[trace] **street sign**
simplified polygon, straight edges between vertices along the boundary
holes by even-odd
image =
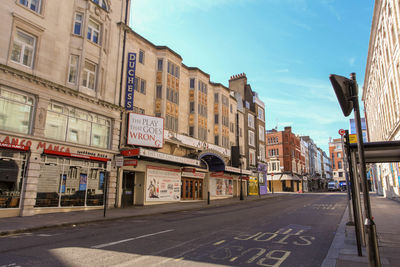
[[[115,156],[115,161],[116,167],[122,167],[124,164],[124,157],[122,156]]]
[[[345,130],[343,129],[341,129],[338,131],[339,135],[343,136],[345,134]]]
[[[355,134],[350,134],[349,137],[349,143],[353,144],[351,143],[357,143],[357,135]]]

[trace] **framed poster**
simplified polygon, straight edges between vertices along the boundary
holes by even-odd
[[[83,173],[80,174],[79,190],[80,191],[84,191],[86,190],[87,180],[87,174]]]
[[[161,167],[147,166],[146,185],[146,201],[180,201],[181,189],[181,169],[176,169]]]

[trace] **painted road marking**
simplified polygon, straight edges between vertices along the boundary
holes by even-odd
[[[225,242],[225,240],[221,240],[221,241],[215,243],[212,245],[219,245]]]
[[[97,248],[102,248],[106,247],[111,246],[122,243],[143,238],[160,234],[170,232],[175,230],[173,229],[168,229],[170,230],[166,230],[154,233],[144,235],[132,238],[107,243],[94,246],[90,247],[92,248],[99,249]]]
[[[184,259],[184,257],[181,257],[174,260],[177,261],[175,262],[180,261]]]

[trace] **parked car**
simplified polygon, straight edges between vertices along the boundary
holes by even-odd
[[[337,181],[331,181],[333,182],[329,182],[328,185],[328,191],[338,191],[340,190],[339,185]]]

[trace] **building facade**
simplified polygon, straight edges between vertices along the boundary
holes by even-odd
[[[346,181],[345,175],[344,162],[344,156],[342,143],[341,138],[337,138],[339,139],[333,139],[329,144],[329,150],[331,165],[333,177],[332,178],[333,180],[338,182],[339,183],[343,182],[342,183]]]
[[[275,192],[284,191],[298,192],[303,190],[302,178],[305,170],[305,160],[302,156],[300,142],[300,138],[293,133],[291,127],[285,127],[283,131],[277,131],[276,129],[268,130],[266,134],[267,146],[266,150],[266,155],[268,163],[268,182],[270,190],[274,190]]]
[[[400,115],[399,111],[400,99],[400,49],[399,45],[400,21],[400,5],[399,1],[393,0],[377,0],[375,4],[371,30],[364,84],[362,99],[364,103],[366,124],[367,128],[369,141],[373,142],[380,141],[385,141],[400,140]],[[398,178],[400,173],[398,163],[383,163],[372,166],[372,178],[375,182],[375,189],[380,194],[390,198],[399,198],[400,194],[400,182]]]
[[[107,182],[110,188],[108,203],[114,205],[115,196],[116,170],[110,164],[114,156],[118,152],[121,112],[116,96],[118,95],[118,42],[121,38],[121,32],[116,23],[123,21],[126,8],[123,0],[111,1],[100,0],[46,1],[7,0],[0,3],[0,12],[3,22],[0,26],[2,34],[0,38],[0,165],[0,216],[23,216],[50,212],[88,209],[102,207],[104,199],[104,189]]]

